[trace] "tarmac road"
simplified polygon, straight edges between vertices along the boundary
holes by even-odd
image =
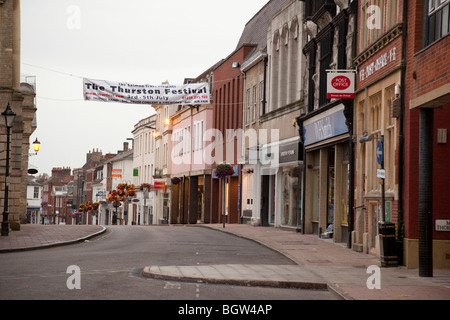
[[[143,277],[142,270],[147,266],[203,266],[221,264],[270,265],[279,265],[294,266],[294,262],[276,251],[249,240],[206,228],[192,228],[180,226],[108,226],[106,232],[90,240],[75,244],[42,250],[2,253],[0,261],[0,300],[177,300],[331,300],[337,298],[326,290],[308,290],[213,284],[198,282],[170,281]],[[76,266],[78,271],[69,270],[69,266]]]

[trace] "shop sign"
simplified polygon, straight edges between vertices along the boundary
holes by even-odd
[[[154,182],[154,189],[165,189],[165,182]]]
[[[306,146],[337,136],[348,133],[348,128],[346,124],[346,119],[344,113],[344,106],[345,105],[341,104],[324,112],[323,112],[316,116],[306,120],[303,124],[303,129],[304,145]]]
[[[382,53],[375,57],[375,59],[368,64],[363,68],[359,69],[359,80],[364,81],[370,78],[377,73],[384,69],[391,64],[397,60],[397,47],[393,47],[388,50]]]
[[[435,227],[436,231],[450,231],[450,220],[442,219],[436,219],[435,222]]]
[[[299,142],[297,141],[295,142],[279,146],[279,163],[284,163],[296,161],[301,160],[299,150]]]
[[[121,178],[122,176],[122,169],[112,169],[112,175],[110,176],[115,177]]]
[[[327,99],[353,99],[355,95],[355,72],[329,72],[327,75]]]

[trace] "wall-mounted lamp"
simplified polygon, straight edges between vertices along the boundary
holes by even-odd
[[[238,62],[233,62],[232,64],[232,68],[239,68],[240,67],[240,63]]]
[[[30,153],[29,156],[36,155],[37,155],[37,154],[40,149],[40,143],[37,138],[36,138],[34,142],[32,143],[33,145],[33,149],[35,153]]]

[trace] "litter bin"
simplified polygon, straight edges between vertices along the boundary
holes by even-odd
[[[380,251],[381,266],[386,267],[393,266],[397,266],[398,264],[397,249],[395,233],[395,224],[388,222],[379,222]]]

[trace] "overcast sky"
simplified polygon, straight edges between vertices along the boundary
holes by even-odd
[[[163,1],[145,0],[21,0],[21,76],[36,76],[37,129],[30,138],[32,143],[37,137],[41,144],[41,149],[37,155],[30,157],[30,166],[50,175],[53,167],[63,167],[78,168],[84,165],[89,150],[98,149],[106,153],[114,153],[121,149],[126,139],[132,137],[131,132],[138,121],[154,113],[152,106],[99,102],[88,102],[83,100],[82,77],[87,78],[157,85],[165,81],[175,84],[182,84],[184,78],[196,77],[234,50],[246,24],[269,0],[167,0]]]

